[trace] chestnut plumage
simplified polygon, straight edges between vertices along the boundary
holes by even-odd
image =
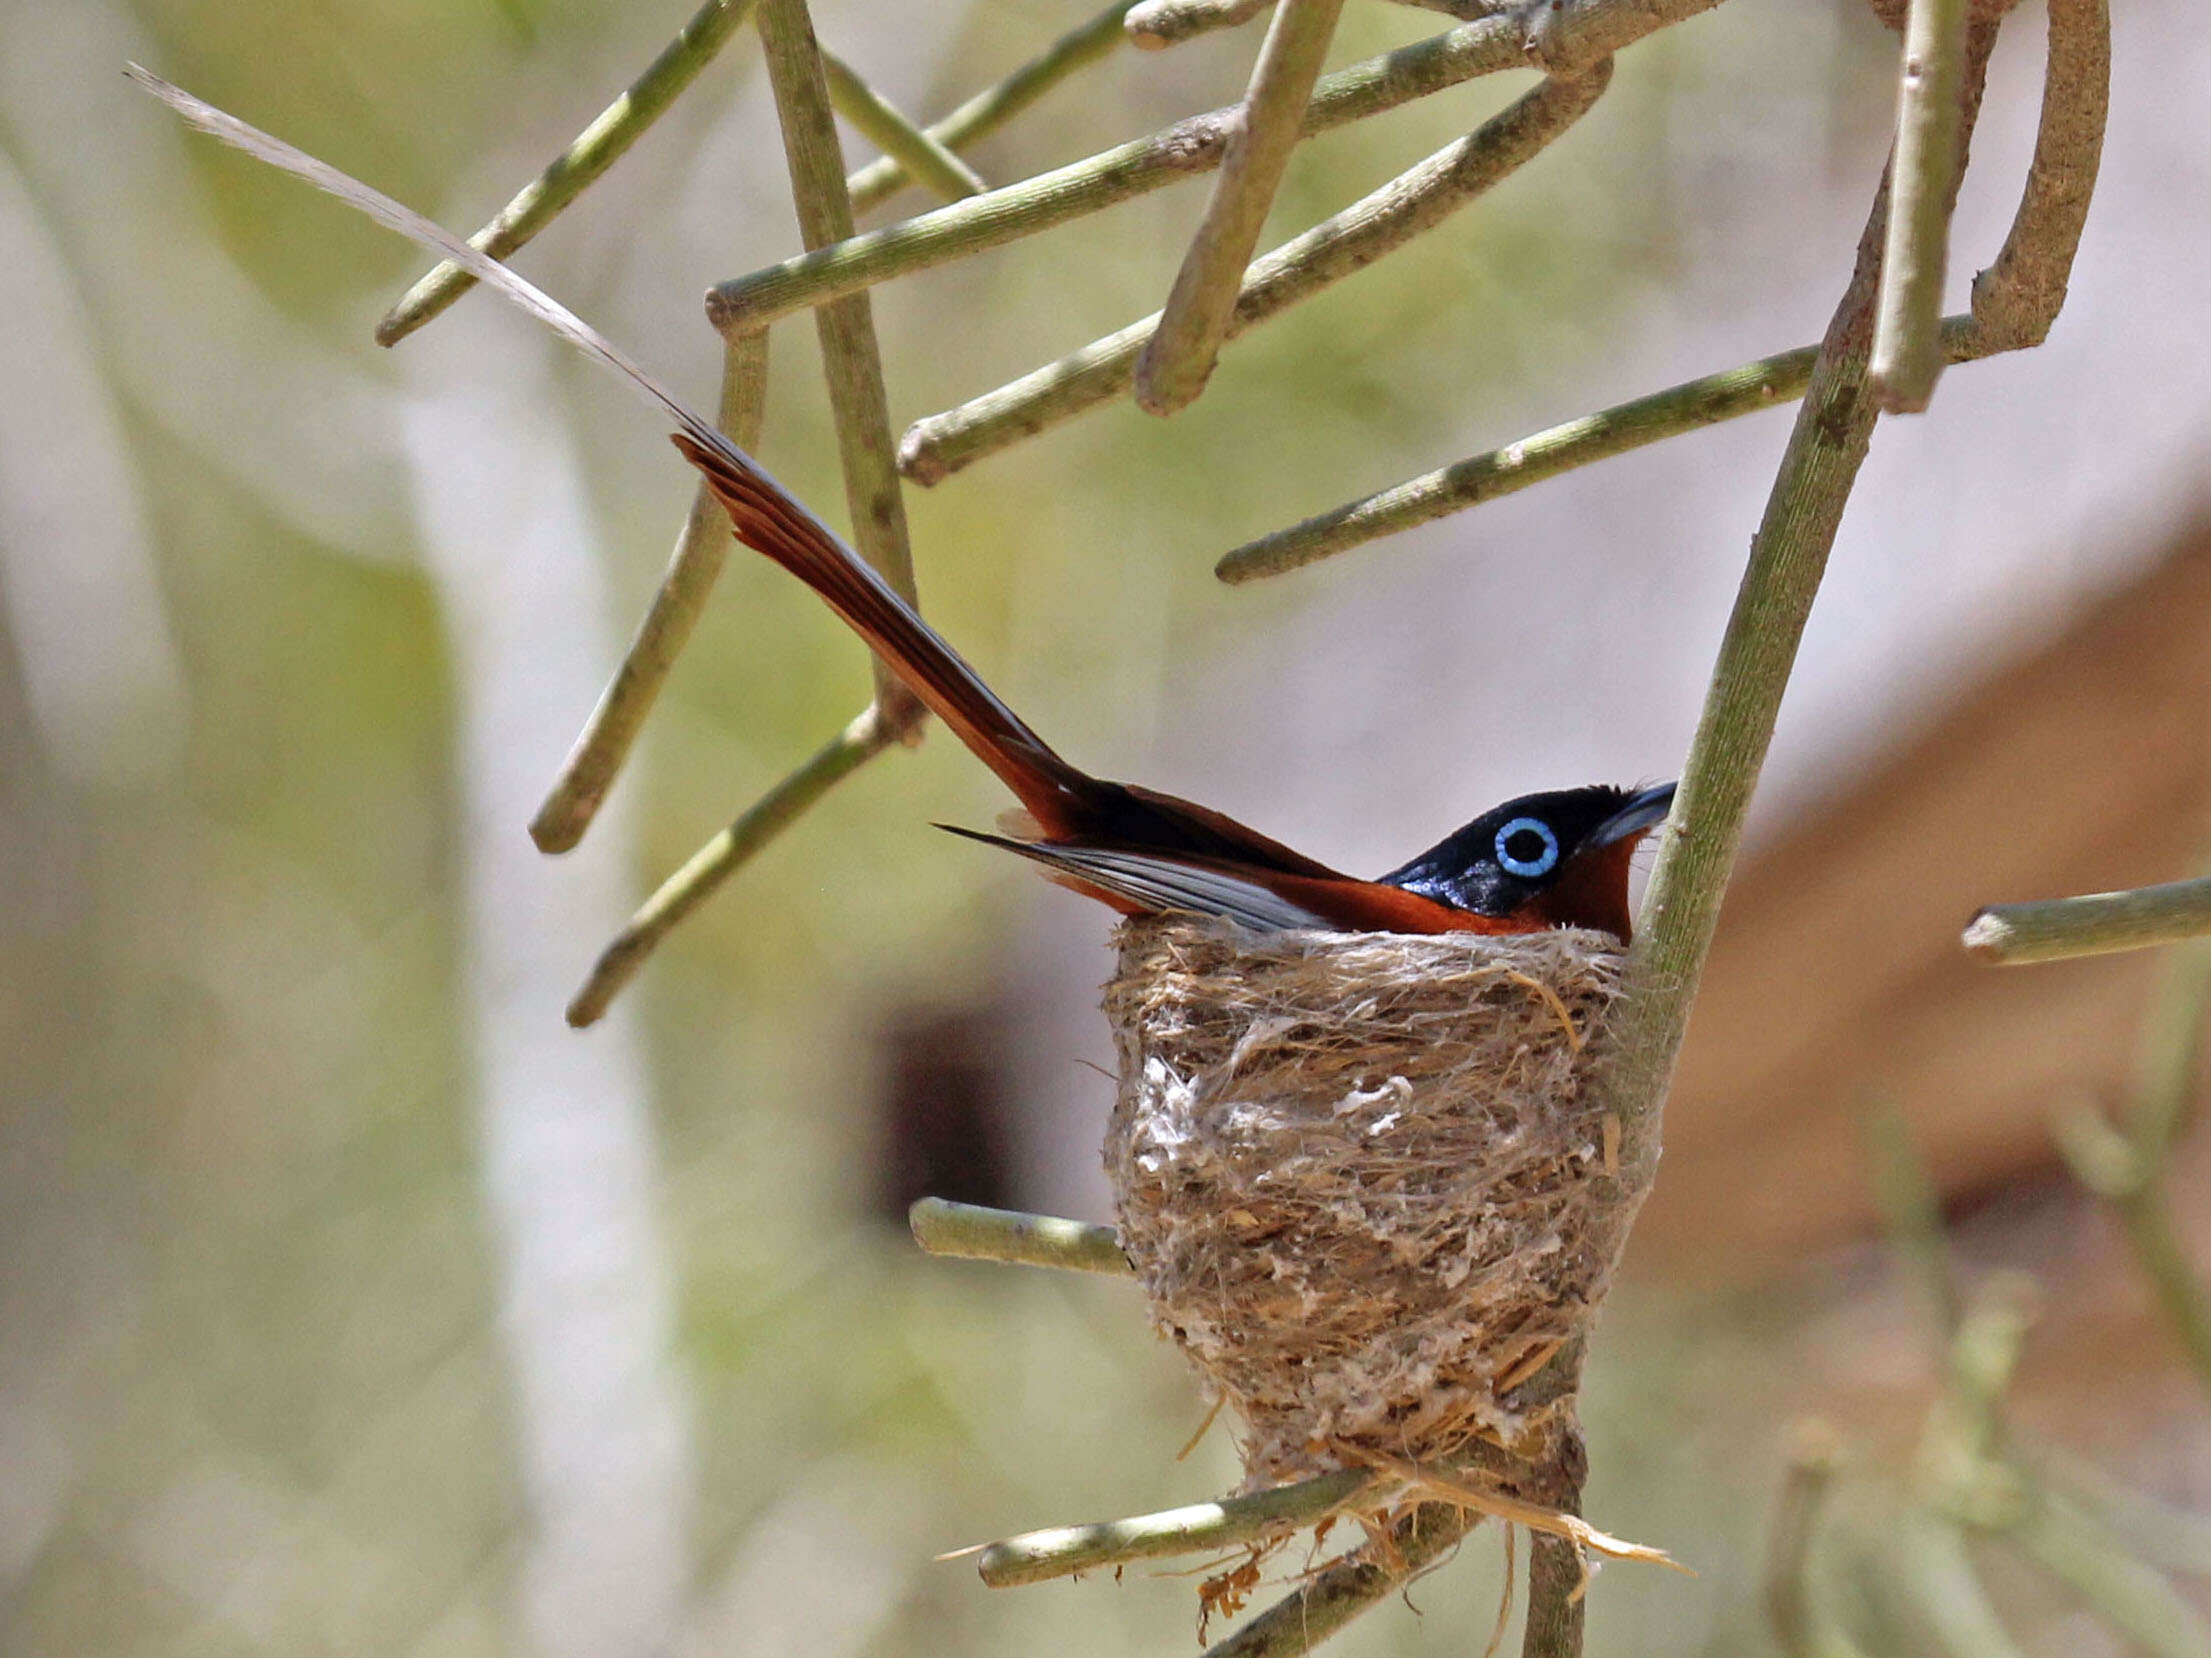
[[[1602,786],[1525,796],[1494,809],[1379,881],[1346,876],[1209,808],[1139,787],[1092,777],[1064,760],[1013,712],[930,626],[855,553],[721,435],[687,425],[672,438],[731,518],[735,536],[810,586],[1015,794],[1034,833],[1018,837],[954,830],[1044,864],[1056,880],[1128,914],[1183,912],[1214,916],[1259,929],[1317,928],[1352,931],[1518,933],[1558,926],[1587,927],[1629,937],[1628,862],[1637,842],[1665,817],[1673,786],[1634,791]]]
[[[449,259],[568,341],[674,421],[673,440],[727,512],[737,537],[813,587],[933,713],[1010,786],[1036,831],[1032,839],[981,836],[1047,865],[1055,878],[1130,914],[1185,912],[1223,917],[1262,929],[1317,927],[1351,931],[1523,933],[1559,926],[1596,927],[1626,940],[1628,859],[1637,841],[1663,818],[1671,786],[1633,796],[1603,788],[1526,797],[1491,812],[1390,876],[1370,882],[1343,875],[1207,807],[1081,773],[1047,746],[870,567],[723,433],[582,320],[501,263],[383,194],[133,65],[128,75],[199,128],[323,188],[390,228]]]

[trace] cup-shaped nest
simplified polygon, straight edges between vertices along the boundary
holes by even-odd
[[[1154,1321],[1241,1415],[1248,1484],[1255,1488],[1361,1462],[1444,1463],[1480,1438],[1534,1462],[1549,1455],[1573,1402],[1516,1403],[1516,1393],[1595,1318],[1624,1223],[1641,1192],[1623,1189],[1618,1134],[1592,1086],[1620,961],[1618,941],[1598,932],[1556,931],[1508,937],[1249,932],[1177,917],[1129,922],[1105,1004],[1119,1043],[1120,1085],[1105,1151],[1123,1245],[1144,1284]]]

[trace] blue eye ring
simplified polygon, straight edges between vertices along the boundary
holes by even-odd
[[[1526,879],[1536,878],[1549,874],[1559,862],[1560,850],[1558,838],[1549,825],[1534,817],[1522,816],[1508,822],[1500,828],[1495,837],[1494,850],[1497,863],[1510,874]],[[1518,836],[1531,833],[1541,838],[1541,853],[1533,859],[1516,857],[1508,849],[1509,843]]]

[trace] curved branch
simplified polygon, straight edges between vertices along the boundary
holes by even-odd
[[[2061,309],[2098,174],[2108,112],[2111,43],[2107,0],[2049,0],[2047,60],[2036,144],[2026,190],[1996,263],[1975,276],[1972,309],[1981,337],[1977,355],[2032,346],[2043,342]]]

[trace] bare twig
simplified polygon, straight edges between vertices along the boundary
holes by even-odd
[[[707,0],[637,79],[469,241],[494,258],[504,259],[522,247],[630,148],[707,65],[751,10],[752,0]],[[439,315],[478,280],[451,262],[442,262],[414,284],[377,326],[375,339],[388,347]]]
[[[1944,360],[1939,335],[1951,216],[1962,170],[1959,142],[1968,0],[1911,0],[1902,45],[1893,171],[1894,196],[1883,258],[1870,367],[1872,393],[1886,413],[1917,412],[1926,408]]]
[[[1232,550],[1215,567],[1222,580],[1237,582],[1285,572],[1648,443],[1749,414],[1802,395],[1815,353],[1809,346],[1706,377],[1584,417],[1358,500]],[[2107,101],[2109,45],[2105,0],[2053,0],[2043,102],[2033,167],[1998,262],[1975,279],[1972,315],[1944,319],[1940,333],[1944,359],[1954,364],[2041,343],[2062,305],[2097,168]]]
[[[1136,372],[1136,400],[1147,412],[1169,416],[1197,399],[1209,378],[1231,321],[1245,274],[1300,133],[1304,115],[1341,12],[1342,0],[1278,0],[1243,102],[1234,117],[1212,194]]]
[[[1563,1507],[1498,1492],[1490,1484],[1467,1477],[1441,1465],[1394,1459],[1378,1459],[1377,1466],[1401,1480],[1408,1495],[1452,1502],[1472,1513],[1522,1526],[1536,1536],[1554,1538],[1569,1544],[1585,1567],[1590,1556],[1658,1564],[1688,1575],[1694,1575],[1660,1549],[1612,1536],[1587,1523],[1572,1506]]]
[[[828,94],[836,110],[883,153],[898,160],[908,176],[948,202],[979,194],[988,187],[983,179],[943,143],[913,123],[842,59],[824,47],[820,53]]]
[[[1020,1586],[1141,1560],[1235,1547],[1267,1537],[1282,1536],[1318,1522],[1354,1503],[1378,1481],[1373,1471],[1342,1470],[1266,1491],[1111,1522],[1036,1531],[993,1543],[977,1551],[980,1576],[992,1587]]]
[[[1208,32],[1243,25],[1264,10],[1272,0],[1142,0],[1130,8],[1123,25],[1130,43],[1147,51],[1165,49]]]
[[[816,320],[855,544],[863,556],[910,602],[915,594],[910,548],[871,303],[865,294],[853,294],[818,308]],[[823,70],[806,0],[759,0],[759,27],[770,81],[775,95],[802,238],[811,249],[850,238],[853,218]],[[876,700],[884,728],[901,741],[918,737],[922,706],[878,658],[872,662]]]
[[[2107,115],[2110,66],[2109,18],[2106,0],[2049,0],[2047,61],[2036,145],[2024,196],[1998,260],[1974,279],[1972,307],[1979,335],[1977,355],[2041,344],[2060,311],[2098,172]]]
[[[930,1254],[1128,1276],[1132,1270],[1113,1228],[1058,1218],[925,1197],[909,1209],[909,1226],[917,1244]]]
[[[874,284],[1007,243],[1219,166],[1234,111],[1217,110],[1056,170],[725,282],[709,293],[709,319],[726,332],[743,330]],[[1719,0],[1571,0],[1542,8],[1543,25],[1530,34],[1515,16],[1485,18],[1323,77],[1307,111],[1301,133],[1308,138],[1482,75],[1536,63],[1555,76],[1571,76],[1655,30],[1707,9]]]
[[[1684,383],[1570,421],[1341,506],[1235,548],[1217,562],[1215,574],[1232,584],[1283,574],[1366,543],[1518,491],[1564,473],[1696,429],[1785,404],[1802,396],[1819,348],[1806,346]]]
[[[1609,58],[1574,80],[1547,79],[1472,133],[1258,260],[1248,270],[1226,334],[1230,340],[1382,257],[1438,224],[1530,159],[1586,112],[1610,81]],[[1137,357],[1160,319],[1157,313],[956,409],[916,422],[901,442],[900,465],[908,477],[925,485],[1124,393],[1133,381]]]
[[[1988,906],[1975,914],[1962,935],[1963,946],[1978,958],[2000,965],[2019,965],[2144,948],[2211,935],[2211,877],[2135,889],[2041,901]]]
[[[595,1022],[665,937],[731,875],[845,777],[895,740],[873,705],[849,723],[839,735],[776,786],[698,852],[648,899],[621,934],[605,947],[566,1011],[568,1024],[581,1028]]]
[[[587,830],[623,764],[674,663],[695,628],[732,543],[728,517],[702,484],[697,490],[662,582],[627,652],[528,830],[542,852],[557,853],[574,848]],[[726,344],[718,423],[742,450],[756,449],[762,428],[769,340],[763,331]]]
[[[1205,1658],[1289,1658],[1307,1651],[1442,1559],[1473,1525],[1475,1516],[1461,1507],[1422,1503],[1394,1524],[1386,1550],[1370,1546],[1330,1565],[1205,1654]],[[1581,1620],[1578,1604],[1587,1580],[1581,1559],[1572,1544],[1538,1535],[1531,1556],[1530,1603],[1523,1658],[1576,1658]],[[1482,1463],[1493,1479],[1513,1484],[1550,1510],[1576,1512],[1587,1462],[1579,1434],[1569,1418],[1554,1462],[1538,1469],[1476,1445],[1468,1461]],[[1516,1404],[1530,1411],[1573,1397],[1579,1385],[1584,1347],[1579,1341],[1568,1343],[1549,1365],[1521,1389]]]
[[[955,152],[982,139],[1022,112],[1074,71],[1112,52],[1124,39],[1122,24],[1132,0],[1116,0],[1089,19],[1059,37],[1039,54],[925,129],[929,138]],[[855,212],[865,212],[898,192],[909,180],[903,164],[888,154],[855,171],[846,181]]]
[[[2077,1176],[2111,1205],[2167,1325],[2180,1342],[2204,1386],[2211,1389],[2211,1315],[2202,1284],[2174,1225],[2162,1182],[2171,1151],[2199,1095],[2206,1017],[2211,1014],[2211,940],[2194,940],[2170,957],[2143,1033],[2124,1129],[2114,1129],[2101,1115],[2085,1108],[2060,1118],[2058,1139]]]
[[[1362,1613],[1444,1558],[1465,1534],[1469,1522],[1458,1510],[1443,1505],[1422,1505],[1393,1526],[1386,1560],[1370,1547],[1335,1562],[1306,1581],[1300,1588],[1209,1648],[1202,1658],[1294,1658],[1320,1644]]]

